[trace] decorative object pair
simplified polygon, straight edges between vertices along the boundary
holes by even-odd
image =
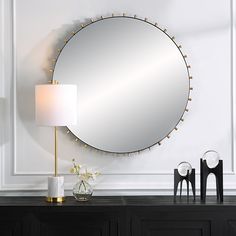
[[[203,156],[204,157],[200,159],[200,193],[201,201],[205,202],[206,200],[206,195],[207,179],[209,174],[214,174],[216,179],[216,183],[217,199],[219,202],[223,202],[223,162],[224,161],[220,160],[219,154],[216,151],[210,150],[206,152],[205,152]],[[182,195],[182,184],[184,180],[186,181],[187,185],[187,200],[189,200],[189,184],[191,183],[194,201],[195,199],[196,194],[195,179],[195,169],[193,169],[191,165],[187,162],[181,162],[178,166],[178,168],[174,170],[174,201],[176,201],[177,190],[178,188],[179,182],[180,184],[180,199]]]

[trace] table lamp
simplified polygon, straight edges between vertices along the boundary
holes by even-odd
[[[48,177],[48,194],[46,200],[49,202],[61,202],[65,200],[64,193],[64,177],[58,175],[58,165],[57,142],[57,127],[60,126],[75,125],[77,120],[77,89],[76,85],[60,84],[55,80],[51,80],[50,84],[36,85],[35,88],[35,110],[36,124],[44,126],[54,126],[54,150],[55,154],[54,165],[54,176]]]

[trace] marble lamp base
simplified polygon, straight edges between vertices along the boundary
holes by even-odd
[[[52,177],[48,177],[48,192],[47,199],[46,197],[47,202],[52,202],[59,203],[64,201],[65,200],[64,191],[64,177],[62,176],[50,176]]]

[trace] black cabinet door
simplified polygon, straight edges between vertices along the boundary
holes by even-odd
[[[117,213],[112,211],[106,213],[106,210],[100,211],[82,211],[84,210],[78,211],[68,211],[65,209],[62,211],[56,211],[52,209],[46,211],[42,211],[36,212],[31,220],[33,226],[31,234],[35,236],[68,236],[72,235],[81,236],[121,236],[120,227],[120,219]]]
[[[196,211],[197,210],[192,211],[188,209],[186,212],[182,206],[182,209],[176,210],[170,207],[161,207],[157,208],[143,207],[139,207],[138,210],[136,209],[129,210],[130,226],[130,235],[135,236],[198,236],[216,236],[221,235],[220,232],[217,232],[215,223],[213,223],[214,214],[208,212]],[[214,224],[214,229],[212,228]]]
[[[18,212],[13,209],[7,207],[7,208],[2,207],[1,209],[0,220],[0,236],[24,236],[26,235],[23,230],[23,215],[18,213]]]
[[[222,210],[221,213],[222,218],[220,223],[224,225],[224,231],[223,235],[232,236],[236,236],[236,209],[229,207],[227,208]]]

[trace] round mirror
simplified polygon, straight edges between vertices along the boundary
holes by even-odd
[[[58,57],[54,69],[53,78],[61,83],[77,84],[78,90],[78,120],[77,125],[68,127],[72,133],[85,143],[100,150],[116,153],[126,153],[139,151],[147,148],[161,141],[177,126],[185,111],[189,96],[189,74],[185,59],[180,50],[171,37],[155,25],[140,19],[129,17],[116,16],[98,20],[83,27],[68,40]]]

